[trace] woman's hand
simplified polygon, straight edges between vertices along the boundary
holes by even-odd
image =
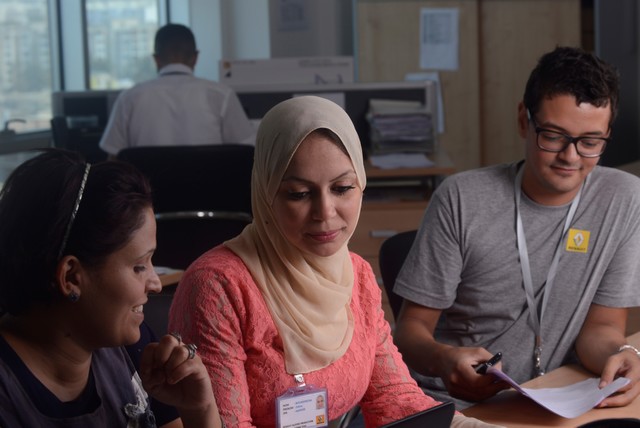
[[[140,362],[140,376],[146,391],[157,400],[177,408],[185,426],[212,427],[220,427],[221,423],[211,385],[211,380],[201,359],[196,353],[195,346],[182,343],[179,334],[164,335],[159,342],[147,345],[142,354]]]

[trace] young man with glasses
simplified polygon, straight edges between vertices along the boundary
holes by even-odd
[[[518,105],[518,129],[525,145],[525,161],[464,172],[447,178],[433,195],[412,249],[393,289],[406,300],[396,325],[395,340],[409,366],[428,393],[440,400],[455,399],[459,409],[495,394],[508,386],[492,377],[476,373],[474,367],[502,351],[502,370],[520,383],[570,362],[577,362],[602,378],[601,387],[622,375],[632,380],[619,395],[606,398],[599,407],[625,406],[640,393],[640,353],[625,342],[627,307],[640,306],[640,179],[624,172],[596,165],[610,140],[611,127],[618,109],[619,85],[617,70],[600,59],[579,49],[560,47],[542,56],[529,78],[522,103]]]

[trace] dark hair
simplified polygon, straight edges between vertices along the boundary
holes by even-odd
[[[28,309],[34,302],[51,302],[55,294],[52,284],[63,244],[63,237],[71,219],[87,164],[79,154],[59,149],[48,149],[43,153],[23,163],[10,175],[0,193],[0,312],[18,314]],[[150,187],[145,177],[131,165],[117,161],[105,161],[91,166],[76,217],[72,223],[62,256],[72,254],[89,267],[98,267],[107,256],[125,246],[133,234],[143,223],[143,209],[152,206]]]
[[[154,51],[155,55],[164,61],[177,61],[184,62],[190,59],[196,52],[195,38],[191,30],[186,26],[179,24],[166,24],[157,31],[155,36]]]
[[[529,77],[523,99],[524,104],[534,116],[538,111],[542,100],[558,95],[571,95],[575,97],[577,104],[588,103],[598,107],[610,106],[611,114],[609,125],[612,125],[617,115],[619,98],[619,74],[616,68],[594,55],[579,48],[567,47],[557,47],[552,51],[543,55]]]

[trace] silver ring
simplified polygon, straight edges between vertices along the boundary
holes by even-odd
[[[194,359],[195,355],[196,355],[197,347],[195,344],[185,344],[186,347],[188,351],[188,359]]]
[[[177,332],[172,332],[168,334],[172,336],[177,340],[179,344],[182,344],[182,340],[181,335]]]

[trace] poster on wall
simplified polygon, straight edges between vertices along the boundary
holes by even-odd
[[[422,69],[441,70],[457,70],[459,66],[458,58],[459,44],[459,10],[456,8],[422,8],[420,19],[420,65]]]
[[[308,9],[306,5],[306,0],[279,0],[277,18],[278,20],[277,27],[279,31],[305,31],[309,29]]]

